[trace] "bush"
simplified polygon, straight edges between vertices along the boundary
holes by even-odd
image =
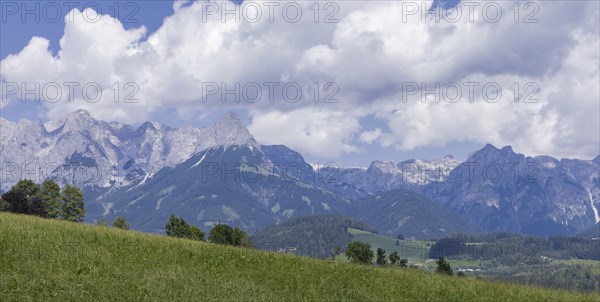
[[[120,229],[127,230],[128,230],[130,225],[129,224],[125,218],[126,217],[120,216],[116,218],[117,219],[113,222],[112,226]]]
[[[437,267],[436,271],[437,273],[446,274],[451,276],[453,275],[453,271],[448,262],[442,257],[441,257],[436,261]]]

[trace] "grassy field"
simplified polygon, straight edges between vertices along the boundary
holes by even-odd
[[[424,263],[428,259],[428,255],[431,245],[435,242],[429,241],[399,240],[357,229],[349,228],[348,231],[353,236],[353,240],[362,241],[370,244],[373,250],[376,251],[379,247],[385,250],[387,255],[390,255],[392,252],[397,251],[401,258],[407,259],[412,263]],[[398,240],[399,245],[395,245]]]
[[[600,295],[586,295],[499,283],[493,283],[467,278],[447,277],[409,269],[387,268],[332,262],[289,255],[222,246],[104,227],[49,220],[32,217],[0,213],[0,301],[166,301],[253,300],[356,300],[364,301],[397,300],[419,301],[428,300],[458,301],[491,300],[504,301],[600,301]]]
[[[557,259],[553,259],[549,262],[552,264],[558,264],[577,265],[575,264],[583,265],[587,265],[596,267],[600,267],[600,261],[595,260],[583,259],[575,259],[563,260]]]

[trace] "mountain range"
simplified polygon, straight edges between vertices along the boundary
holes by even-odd
[[[184,127],[173,128],[157,123],[147,122],[137,127],[115,122],[106,122],[95,119],[85,110],[78,110],[59,120],[44,123],[21,120],[17,123],[0,118],[0,144],[2,167],[0,190],[6,191],[22,177],[39,181],[50,177],[62,184],[73,183],[83,188],[86,198],[86,221],[93,222],[99,219],[111,220],[118,216],[125,216],[134,229],[161,233],[169,214],[173,213],[206,229],[221,221],[251,231],[295,217],[323,214],[343,215],[363,219],[381,233],[392,235],[403,233],[418,238],[440,237],[453,232],[495,231],[518,232],[540,236],[574,234],[588,228],[600,220],[600,156],[593,160],[557,159],[547,156],[529,157],[515,152],[509,146],[498,149],[489,144],[471,154],[464,163],[449,155],[434,161],[415,159],[396,163],[389,161],[373,161],[368,168],[321,167],[316,169],[306,162],[301,154],[283,145],[266,146],[257,142],[237,115],[228,112],[220,121],[203,128]]]

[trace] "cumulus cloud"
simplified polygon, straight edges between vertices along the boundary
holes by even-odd
[[[371,144],[375,141],[379,139],[382,135],[382,131],[380,128],[376,128],[376,129],[368,131],[363,131],[365,132],[361,133],[359,139],[363,142],[368,143],[366,144]]]
[[[311,108],[305,108],[287,112],[274,111],[263,114],[255,114],[249,127],[250,131],[255,134],[256,139],[266,144],[283,144],[293,149],[300,150],[323,157],[336,157],[349,152],[358,152],[357,148],[351,143],[360,127],[358,120],[349,115],[342,112],[333,112]]]
[[[82,90],[55,103],[46,103],[48,117],[55,118],[77,108],[90,109],[97,118],[137,122],[147,119],[150,114],[173,109],[184,118],[226,108],[247,109],[252,118],[251,130],[260,142],[282,143],[319,157],[335,157],[356,150],[360,142],[405,150],[457,141],[471,141],[513,145],[522,152],[563,156],[591,157],[597,155],[600,138],[581,129],[599,129],[598,2],[580,2],[575,5],[564,1],[534,2],[534,6],[520,6],[516,16],[512,2],[494,2],[503,11],[497,21],[493,12],[496,8],[482,2],[474,7],[459,7],[462,16],[456,20],[456,11],[446,11],[446,18],[438,22],[433,15],[424,16],[433,1],[350,1],[338,2],[332,24],[323,21],[331,10],[321,5],[317,23],[310,3],[299,2],[303,15],[298,22],[291,22],[281,3],[269,13],[263,2],[246,2],[238,9],[247,13],[239,19],[221,14],[207,14],[219,2],[197,1],[174,1],[174,15],[165,18],[162,26],[154,33],[147,33],[145,28],[125,29],[118,20],[104,15],[97,23],[85,19],[94,11],[71,11],[56,57],[48,50],[49,40],[35,36],[21,52],[9,56],[1,61],[2,81],[30,84],[56,82],[98,83],[104,93],[94,102],[86,101]],[[437,84],[458,83],[464,90],[458,101],[441,103],[408,89],[406,83],[425,84],[429,90]],[[481,88],[487,83],[495,83],[502,87],[502,96],[495,102],[486,101]],[[303,89],[299,100],[289,101],[281,86],[295,82]],[[358,120],[370,114],[387,124],[386,130],[361,125]],[[535,103],[522,102],[532,88],[527,83],[535,83]],[[258,5],[264,14],[256,21],[251,5]],[[464,83],[479,83],[469,98]],[[224,98],[223,89],[235,89],[240,87],[236,95]],[[132,93],[139,103],[128,104],[123,100]],[[258,98],[246,101],[247,91]],[[334,102],[325,102],[324,97],[333,95]],[[273,92],[267,83],[279,83]],[[520,102],[514,103],[514,93],[519,94]],[[120,101],[115,103],[115,91]]]

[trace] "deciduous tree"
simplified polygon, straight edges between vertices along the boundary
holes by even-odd
[[[76,187],[70,185],[66,185],[62,191],[62,198],[63,202],[62,209],[62,218],[66,220],[77,222],[82,222],[85,215],[84,200],[83,192]]]
[[[348,244],[347,249],[345,253],[347,258],[352,262],[360,263],[364,264],[368,264],[372,263],[374,255],[370,245],[364,242],[360,241],[354,241]]]
[[[184,219],[171,214],[169,219],[165,227],[165,231],[167,236],[190,239],[193,240],[204,240],[205,233],[196,226],[189,225]]]
[[[391,264],[394,265],[399,261],[400,261],[400,257],[397,251],[395,251],[391,253],[388,258],[389,258]]]
[[[49,218],[60,218],[62,211],[62,204],[61,191],[60,187],[57,183],[50,179],[47,179],[42,183],[41,188],[40,196],[46,205]]]

